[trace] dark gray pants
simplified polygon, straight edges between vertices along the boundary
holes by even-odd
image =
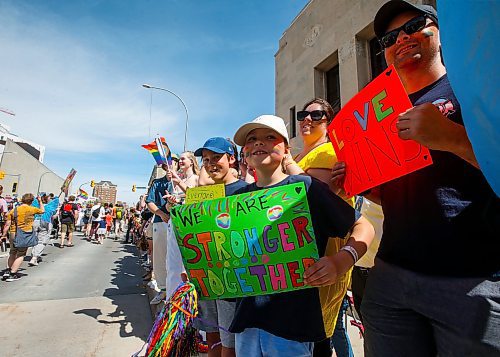
[[[365,353],[367,357],[376,356],[386,357],[395,356],[416,357],[437,356],[500,356],[500,281],[486,278],[457,278],[428,276],[405,270],[377,259],[369,275],[361,309],[364,317],[365,335]]]

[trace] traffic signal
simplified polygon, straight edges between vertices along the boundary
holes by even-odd
[[[94,180],[91,180],[90,185],[92,188],[96,185],[95,184]]]
[[[136,192],[136,185],[133,185],[132,188],[132,192]]]

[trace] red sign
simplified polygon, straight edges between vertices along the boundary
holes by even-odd
[[[399,77],[392,65],[371,82],[345,105],[328,127],[329,135],[339,161],[344,161],[346,165],[346,172],[344,189],[348,196],[353,196],[384,183],[432,164],[432,159],[427,148],[412,140],[402,140],[398,137],[396,125],[398,115],[412,106]]]

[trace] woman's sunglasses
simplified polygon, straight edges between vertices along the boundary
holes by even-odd
[[[323,110],[305,111],[306,110],[297,112],[297,120],[300,121],[304,121],[307,116],[310,116],[312,121],[319,121],[323,119],[323,117],[326,117],[327,112]]]
[[[379,41],[382,47],[382,48],[386,48],[390,47],[396,43],[399,34],[402,29],[407,35],[413,34],[421,30],[425,27],[426,23],[426,16],[422,15],[414,18],[410,20],[401,26],[387,33],[381,37]]]

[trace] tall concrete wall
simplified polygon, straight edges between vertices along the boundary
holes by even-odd
[[[52,192],[56,195],[60,193],[60,188],[65,180],[28,153],[22,148],[10,139],[7,139],[1,159],[0,164],[0,170],[5,172],[5,177],[0,180],[0,184],[4,187],[3,195],[13,195],[12,189],[14,183],[17,183],[16,195],[21,196],[25,193],[31,193],[36,194],[39,188],[39,192]]]

